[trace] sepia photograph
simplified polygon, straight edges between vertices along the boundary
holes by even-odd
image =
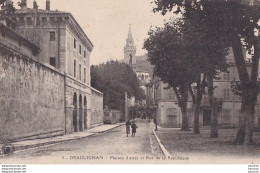
[[[81,164],[85,165],[98,164],[147,164],[151,165],[166,164],[176,165],[181,164],[241,164],[250,165],[245,170],[252,173],[259,173],[260,157],[260,66],[259,62],[260,52],[260,0],[83,0],[0,0],[0,163],[2,171],[15,170],[26,173],[26,164]]]

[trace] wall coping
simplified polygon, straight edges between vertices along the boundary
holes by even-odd
[[[36,63],[41,65],[46,68],[54,72],[60,74],[58,75],[64,76],[64,73],[61,71],[50,66],[51,65],[44,64],[37,60],[22,53],[9,47],[9,46],[5,44],[5,42],[0,41],[0,47],[4,47],[2,48],[9,50],[10,52],[14,52],[13,53],[21,56],[21,58],[26,59],[26,58],[31,60]]]

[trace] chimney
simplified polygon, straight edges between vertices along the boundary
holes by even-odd
[[[13,1],[11,0],[7,0],[6,3],[8,5],[13,4]]]
[[[38,6],[36,1],[34,0],[33,5],[33,9],[38,9]]]
[[[22,10],[27,10],[27,0],[21,0],[20,6]]]
[[[50,10],[50,0],[46,0],[46,10]]]

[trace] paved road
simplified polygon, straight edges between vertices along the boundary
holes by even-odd
[[[86,163],[119,162],[124,161],[128,162],[135,161],[142,161],[151,163],[158,156],[163,156],[151,132],[150,126],[147,122],[147,120],[137,120],[138,127],[136,137],[126,137],[125,126],[122,126],[105,133],[82,139],[63,143],[59,144],[21,151],[17,152],[10,156],[4,158],[0,158],[0,163],[67,163]]]

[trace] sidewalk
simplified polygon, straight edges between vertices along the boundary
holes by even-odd
[[[185,161],[185,163],[214,163],[223,164],[230,163],[234,164],[239,163],[243,163],[245,164],[255,162],[259,163],[260,147],[260,132],[254,132],[254,145],[250,146],[237,145],[233,145],[232,143],[236,135],[237,129],[219,129],[219,138],[210,138],[210,127],[200,127],[200,134],[194,134],[192,130],[190,131],[180,131],[180,128],[164,128],[158,127],[158,131],[153,131],[156,137],[158,142],[166,157],[171,159],[175,161]]]
[[[109,131],[125,124],[126,123],[119,123],[115,124],[101,124],[90,129],[86,130],[82,132],[75,132],[72,134],[65,135],[63,136],[59,136],[41,139],[27,140],[25,141],[15,142],[10,145],[13,145],[15,149],[15,151],[38,147],[46,145],[48,145],[60,143],[68,141],[80,139],[92,136],[97,135],[100,133],[103,133]]]

